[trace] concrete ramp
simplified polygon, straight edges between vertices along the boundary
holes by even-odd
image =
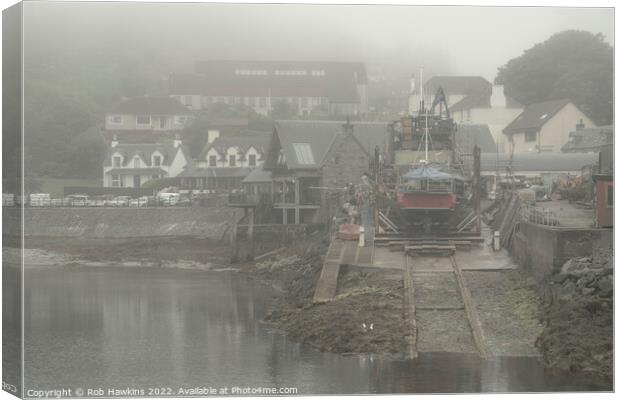
[[[314,303],[321,303],[331,301],[336,296],[338,278],[342,256],[345,249],[344,243],[337,239],[333,241],[328,250],[319,279],[318,283],[317,283],[313,300]]]

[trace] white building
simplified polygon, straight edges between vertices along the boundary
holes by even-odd
[[[145,183],[153,179],[168,177],[175,177],[183,171],[189,160],[189,153],[183,145],[181,140],[177,137],[172,143],[131,143],[120,144],[116,138],[111,142],[110,147],[105,157],[103,167],[103,187],[140,187]]]

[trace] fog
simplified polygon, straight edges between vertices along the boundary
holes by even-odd
[[[113,61],[120,53],[150,59],[164,70],[190,72],[197,59],[269,59],[363,61],[370,65],[378,65],[402,75],[415,71],[423,65],[430,74],[480,75],[492,81],[495,77],[498,67],[557,32],[569,29],[578,29],[603,34],[613,46],[613,10],[608,8],[489,7],[285,5],[145,3],[33,3],[25,3],[25,19],[26,70],[52,63],[71,63]]]

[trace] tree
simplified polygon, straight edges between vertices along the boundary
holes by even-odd
[[[495,83],[504,85],[506,95],[525,105],[548,100],[568,98],[598,125],[613,124],[613,49],[605,40],[602,34],[594,34],[584,31],[569,30],[555,34],[545,41],[527,50],[519,57],[512,59],[505,65],[499,68]]]

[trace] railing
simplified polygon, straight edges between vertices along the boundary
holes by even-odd
[[[522,204],[521,207],[521,220],[540,225],[556,226],[560,226],[560,221],[552,210],[544,208],[536,207],[530,205]]]

